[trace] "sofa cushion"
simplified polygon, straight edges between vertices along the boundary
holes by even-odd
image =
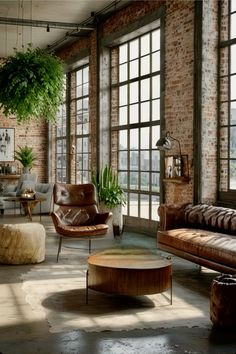
[[[158,243],[166,245],[172,248],[177,249],[197,256],[203,258],[210,260],[236,268],[236,238],[230,235],[208,231],[209,230],[200,229],[178,228],[180,229],[175,229],[163,231],[158,231]]]

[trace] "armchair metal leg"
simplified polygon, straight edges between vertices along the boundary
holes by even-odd
[[[57,263],[59,259],[59,255],[61,251],[62,239],[62,237],[59,238],[59,243],[57,257]]]

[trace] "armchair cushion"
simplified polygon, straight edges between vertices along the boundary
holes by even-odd
[[[72,209],[68,209],[65,213],[62,218],[63,223],[66,225],[70,225],[75,226],[85,225],[88,220],[89,220],[89,216],[86,210],[84,209],[78,208],[74,208]]]

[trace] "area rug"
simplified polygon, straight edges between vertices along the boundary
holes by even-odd
[[[50,327],[50,332],[56,333],[64,331],[83,330],[88,332],[99,331],[113,331],[137,329],[147,329],[166,328],[184,326],[194,327],[195,326],[204,327],[210,325],[209,314],[209,304],[208,287],[209,283],[203,286],[203,291],[199,291],[200,285],[199,280],[204,279],[195,272],[196,276],[190,276],[193,272],[192,270],[178,269],[174,275],[173,288],[173,303],[171,306],[166,298],[160,294],[136,297],[109,295],[89,290],[88,304],[86,304],[86,256],[81,256],[77,264],[67,264],[51,262],[47,262],[36,265],[27,273],[22,275],[22,287],[26,295],[26,300],[31,306],[33,311],[40,311],[45,315]],[[169,291],[164,294],[169,297]]]

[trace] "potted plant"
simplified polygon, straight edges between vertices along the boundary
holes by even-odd
[[[64,81],[64,73],[61,59],[38,48],[34,49],[29,48],[26,52],[16,52],[14,56],[9,56],[6,61],[0,69],[0,108],[3,108],[3,112],[6,116],[11,115],[15,115],[18,122],[26,122],[32,119],[43,118],[49,122],[55,122],[58,108],[62,100]]]
[[[33,166],[33,163],[36,159],[37,161],[37,156],[34,154],[33,149],[33,148],[26,145],[22,147],[19,146],[17,151],[15,151],[14,156],[15,160],[19,161],[23,166],[23,173],[29,173],[29,172]]]
[[[113,215],[113,228],[114,236],[118,236],[122,233],[123,227],[122,209],[122,205],[125,205],[126,201],[125,194],[119,183],[117,174],[109,167],[107,165],[98,172],[92,171],[92,182],[96,187],[99,204],[100,209],[112,211]]]

